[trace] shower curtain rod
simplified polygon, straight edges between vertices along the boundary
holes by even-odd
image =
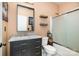
[[[53,17],[54,18],[67,14],[74,12],[79,10],[79,8],[78,8],[76,9],[75,9],[71,11],[69,11],[65,13],[63,13],[60,15]]]

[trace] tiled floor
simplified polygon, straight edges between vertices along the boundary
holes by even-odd
[[[57,51],[57,53],[53,56],[79,56],[79,53],[71,50],[65,47],[58,45],[54,43],[55,44],[53,44]],[[46,53],[43,49],[42,52],[42,56],[46,56]]]

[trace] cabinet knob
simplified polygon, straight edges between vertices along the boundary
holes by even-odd
[[[34,47],[36,48],[40,48],[40,46],[36,46],[38,47]]]

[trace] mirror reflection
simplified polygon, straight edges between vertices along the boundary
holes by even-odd
[[[18,10],[17,23],[17,31],[34,31],[34,9],[32,8],[20,5],[18,5]]]

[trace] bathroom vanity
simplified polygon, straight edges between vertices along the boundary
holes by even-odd
[[[9,41],[9,46],[10,44],[9,48],[10,50],[9,54],[10,52],[10,56],[41,56],[42,54],[41,45],[42,47],[41,42],[42,44],[42,40],[41,36],[36,35],[33,35],[29,36],[19,36],[11,37]]]

